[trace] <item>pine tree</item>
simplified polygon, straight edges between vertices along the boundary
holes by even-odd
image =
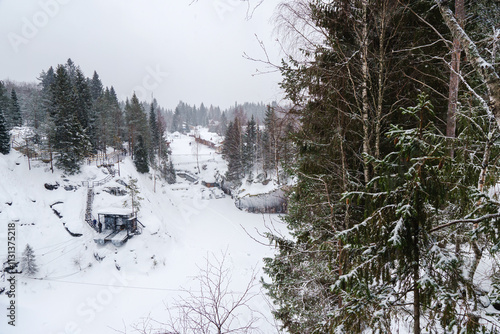
[[[22,125],[22,118],[21,111],[18,100],[16,92],[13,88],[11,94],[9,113],[10,124],[10,128],[23,126]]]
[[[138,172],[141,173],[145,173],[149,172],[148,157],[148,153],[142,135],[138,135],[137,139],[137,143],[134,150],[134,163]]]
[[[10,138],[9,131],[7,125],[4,115],[3,111],[0,107],[0,153],[4,155],[8,154],[10,151]]]
[[[35,256],[34,252],[32,248],[29,244],[27,244],[25,249],[23,253],[22,252],[21,264],[21,268],[22,272],[29,276],[32,276],[36,274],[39,270],[35,260]]]

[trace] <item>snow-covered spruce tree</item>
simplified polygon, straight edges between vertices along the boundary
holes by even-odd
[[[224,158],[228,164],[228,169],[226,175],[227,180],[232,182],[241,180],[241,178],[243,175],[242,152],[242,132],[240,120],[237,116],[234,121],[229,123],[225,137],[223,149],[222,154]]]
[[[90,141],[75,115],[72,116],[58,127],[59,131],[62,131],[64,135],[60,137],[62,141],[57,144],[58,148],[56,166],[65,172],[71,175],[79,173],[81,165],[86,155],[87,156],[91,149]]]
[[[371,314],[370,327],[381,332],[390,331],[390,326],[412,315],[413,333],[419,333],[423,327],[435,331],[476,333],[481,330],[492,332],[488,323],[480,320],[484,313],[470,306],[478,304],[478,292],[482,290],[473,282],[468,260],[472,243],[479,233],[472,225],[451,228],[444,233],[438,229],[442,224],[467,218],[486,216],[498,212],[498,206],[477,188],[479,161],[470,161],[468,154],[475,149],[480,157],[486,138],[480,143],[474,142],[462,131],[460,140],[455,142],[455,154],[452,159],[449,155],[449,141],[434,124],[438,121],[433,112],[433,107],[424,95],[420,95],[416,106],[407,108],[402,112],[413,119],[413,127],[394,126],[388,133],[388,137],[395,142],[395,149],[379,160],[374,161],[380,173],[367,187],[368,191],[347,193],[346,197],[349,201],[369,203],[370,211],[364,220],[344,231],[338,232],[338,237],[349,250],[348,255],[351,265],[332,287],[344,305],[335,312],[336,325],[348,326],[358,321],[353,316],[361,314]]]
[[[6,123],[6,125],[9,132],[11,128],[10,124],[11,124],[9,116],[9,112],[11,107],[11,103],[7,90],[3,81],[0,81],[0,110],[4,111],[3,112]]]
[[[90,143],[85,131],[79,121],[75,103],[76,93],[72,85],[66,69],[62,64],[57,67],[54,81],[50,87],[51,105],[50,114],[54,127],[49,130],[49,138],[52,148],[56,153],[56,166],[61,169],[70,174],[74,174],[80,172],[80,166],[84,158],[88,154]]]
[[[272,171],[277,169],[277,164],[279,163],[278,136],[278,119],[275,111],[273,107],[268,106],[266,111],[264,123],[265,127],[263,134],[263,169],[266,171]]]
[[[148,157],[148,153],[142,135],[138,135],[137,140],[137,142],[134,149],[134,163],[136,168],[139,173],[145,173],[149,172]]]
[[[35,260],[35,256],[34,251],[31,246],[27,244],[25,249],[23,253],[22,252],[21,265],[21,269],[23,273],[29,276],[32,276],[36,274],[39,270]]]
[[[7,123],[4,116],[3,110],[0,108],[0,153],[5,155],[9,153],[10,151],[10,137],[8,128]]]
[[[17,96],[16,91],[12,88],[11,95],[9,111],[9,118],[10,122],[9,126],[10,128],[23,126],[22,125],[22,119],[21,110]]]
[[[156,107],[156,103],[151,103],[150,108],[149,119],[150,141],[149,154],[150,162],[154,165],[154,160],[159,148],[160,142],[160,137],[158,123],[157,114],[155,109]]]
[[[289,333],[348,333],[391,332],[386,330],[391,324],[388,313],[375,313],[372,302],[349,308],[335,286],[342,286],[345,273],[351,273],[359,264],[355,250],[342,239],[340,233],[364,221],[376,208],[375,203],[365,197],[355,201],[343,196],[344,193],[366,192],[369,185],[383,173],[375,162],[395,150],[394,142],[386,137],[390,124],[405,124],[411,120],[410,116],[399,111],[401,107],[407,107],[413,104],[419,91],[432,86],[430,93],[438,119],[446,115],[445,83],[449,77],[446,66],[428,54],[446,54],[449,49],[433,40],[434,33],[444,30],[443,25],[433,29],[419,18],[437,21],[439,14],[432,4],[419,1],[398,1],[390,2],[341,0],[330,2],[319,1],[287,2],[281,8],[286,32],[299,39],[298,43],[303,46],[305,62],[290,58],[282,66],[283,81],[281,86],[295,106],[289,113],[301,123],[295,136],[297,160],[292,169],[296,181],[289,196],[288,214],[284,219],[290,231],[289,237],[270,233],[269,238],[277,247],[276,255],[265,260],[265,271],[270,279],[263,283],[276,306],[275,316]],[[301,28],[307,28],[313,38],[301,39]],[[360,240],[360,244],[369,244],[369,239]],[[366,293],[370,291],[370,286],[365,286]]]
[[[78,121],[84,130],[86,135],[90,138],[92,138],[96,135],[94,130],[95,130],[94,120],[92,116],[92,97],[89,84],[83,73],[79,67],[75,67],[75,76],[73,86],[74,86],[75,98],[74,103]]]
[[[135,154],[135,148],[138,140],[137,136],[142,135],[143,139],[144,147],[147,148],[147,139],[149,136],[149,129],[148,125],[147,116],[135,93],[134,93],[130,101],[131,102],[126,101],[125,111],[125,115],[128,133],[129,148],[133,151],[133,154]],[[147,150],[146,153],[147,156]]]
[[[256,157],[257,133],[256,123],[253,114],[251,118],[247,123],[247,127],[245,132],[243,145],[242,150],[242,157],[245,174],[248,175],[252,172],[256,161]]]
[[[176,176],[175,169],[171,160],[170,158],[168,162],[166,160],[162,160],[161,165],[161,173],[162,177],[166,180],[168,184],[174,184],[176,181]]]

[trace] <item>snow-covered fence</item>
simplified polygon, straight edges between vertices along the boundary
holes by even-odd
[[[287,200],[284,191],[280,189],[278,189],[269,193],[256,195],[249,195],[236,199],[235,204],[238,209],[246,211],[252,213],[287,213]]]
[[[13,139],[12,138],[11,144],[12,148],[17,150],[22,148],[24,145],[17,141]]]
[[[107,154],[108,153],[99,152],[98,154],[91,156],[87,158],[87,162],[89,165],[94,162],[95,162],[97,167],[105,166],[104,167],[123,161],[123,157],[125,154],[121,151],[117,151]]]
[[[114,173],[110,174],[108,174],[105,178],[97,181],[82,181],[82,185],[87,187],[90,188],[103,185],[108,182],[114,177]]]

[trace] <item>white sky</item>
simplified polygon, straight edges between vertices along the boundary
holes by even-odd
[[[17,81],[35,81],[41,71],[65,62],[69,58],[79,65],[86,76],[91,77],[95,69],[105,86],[114,86],[119,97],[123,99],[135,90],[140,98],[149,101],[152,93],[161,105],[168,108],[174,108],[180,100],[192,104],[218,105],[225,108],[237,102],[267,102],[280,99],[279,73],[251,76],[258,70],[263,71],[270,70],[263,65],[243,58],[244,52],[255,58],[263,59],[265,55],[261,49],[255,35],[265,42],[266,48],[274,63],[279,63],[279,47],[274,41],[272,17],[278,0],[266,0],[255,9],[258,0],[251,0],[252,17],[247,20],[248,4],[240,0],[200,0],[190,5],[190,0],[0,0],[0,80],[10,79]]]

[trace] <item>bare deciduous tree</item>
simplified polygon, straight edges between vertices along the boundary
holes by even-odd
[[[256,290],[258,283],[255,270],[251,271],[251,276],[241,291],[234,291],[231,271],[226,264],[227,252],[224,252],[220,259],[213,255],[207,258],[204,267],[199,267],[200,273],[194,279],[198,285],[198,289],[182,289],[184,296],[180,297],[170,305],[166,305],[168,312],[168,317],[165,322],[154,320],[148,317],[134,327],[135,331],[142,334],[151,333],[188,334],[225,334],[236,333],[240,334],[263,333],[256,325],[261,319],[261,312],[252,308],[250,301],[259,294]]]
[[[255,326],[259,319],[258,312],[250,307],[249,302],[256,296],[253,288],[257,285],[255,271],[242,291],[237,292],[232,290],[232,276],[230,270],[226,265],[227,252],[223,254],[221,259],[207,257],[205,266],[200,269],[200,273],[195,279],[199,285],[199,289],[195,291],[183,289],[187,296],[175,301],[173,308],[169,309],[170,318],[166,329],[180,334],[195,333],[205,334],[212,333],[222,334],[227,333],[255,333],[259,331]]]

